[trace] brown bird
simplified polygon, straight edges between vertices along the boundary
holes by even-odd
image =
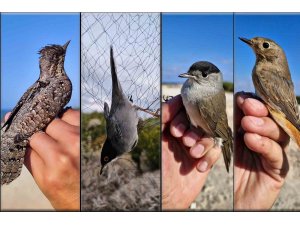
[[[255,87],[256,93],[266,104],[269,111],[272,117],[276,122],[297,144],[300,149],[300,117],[299,110],[294,90],[294,86],[292,81],[288,64],[284,51],[279,45],[272,40],[260,37],[256,37],[250,40],[243,38],[239,39],[248,44],[254,51],[256,55],[256,62],[252,72],[252,79]]]
[[[39,51],[40,55],[39,63],[40,69],[40,74],[38,79],[23,95],[15,106],[6,122],[3,125],[1,129],[1,185],[10,183],[20,175],[22,168],[29,139],[33,134],[46,128],[49,123],[57,116],[58,116],[64,111],[64,107],[70,100],[72,92],[72,84],[65,71],[64,67],[64,63],[67,47],[70,41],[68,41],[64,46],[52,45],[46,46]]]

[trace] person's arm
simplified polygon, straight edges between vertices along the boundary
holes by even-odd
[[[270,118],[266,106],[258,100],[251,98],[251,94],[241,93],[237,93],[235,100],[235,130],[236,132],[234,178],[234,206],[235,210],[267,210],[271,208],[277,198],[285,180],[289,167],[286,155],[286,151],[289,143],[289,138],[285,132]]]
[[[188,208],[198,195],[202,188],[213,164],[217,161],[221,153],[221,149],[214,147],[214,142],[212,138],[206,137],[198,131],[192,130],[190,128],[190,123],[187,118],[182,102],[181,96],[178,95],[162,105],[162,130],[163,134],[162,139],[162,210],[182,210]]]

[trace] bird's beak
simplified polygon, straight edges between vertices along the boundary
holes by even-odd
[[[251,46],[253,45],[253,42],[250,40],[245,38],[239,37],[240,40]]]
[[[182,73],[184,74],[180,74],[179,77],[184,78],[193,78],[193,76],[187,73]]]
[[[62,47],[66,52],[66,50],[71,40],[67,41]]]
[[[104,167],[105,166],[101,166],[100,173],[100,175],[102,175]]]

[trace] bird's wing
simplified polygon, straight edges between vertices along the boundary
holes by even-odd
[[[197,104],[201,104],[201,107],[199,107],[200,114],[207,123],[209,128],[215,137],[220,137],[223,141],[223,146],[222,148],[223,156],[227,171],[229,171],[229,169],[231,158],[231,154],[233,150],[233,146],[232,131],[228,125],[228,121],[226,111],[226,100],[224,91],[220,91],[219,93],[211,97],[209,97],[204,100],[203,99]]]
[[[287,79],[280,74],[275,72],[264,70],[263,72],[265,76],[253,76],[253,80],[256,91],[259,96],[274,110],[282,112],[291,123],[300,131],[300,118],[298,106],[294,91],[294,86],[291,80]]]
[[[112,140],[116,141],[114,142],[118,142],[122,139],[123,135],[122,131],[118,123],[120,122],[114,118],[116,117],[112,116],[107,120],[107,132],[108,136],[110,134],[109,138]]]
[[[109,118],[109,107],[107,103],[105,101],[104,104],[104,116],[106,120]]]
[[[226,102],[225,95],[224,91],[222,91],[217,94],[211,97],[208,97],[204,99],[201,99],[201,102],[197,103],[201,105],[201,107],[199,107],[200,114],[207,123],[209,128],[214,135],[220,137],[224,139],[228,139],[228,134],[229,136],[228,130],[230,130],[228,126],[228,122],[226,112]]]
[[[34,96],[37,91],[39,86],[39,82],[37,81],[28,89],[27,90],[20,99],[12,111],[9,117],[5,123],[3,125],[1,129],[3,129],[5,126],[6,128],[5,132],[8,129],[12,121],[20,109],[26,101]]]

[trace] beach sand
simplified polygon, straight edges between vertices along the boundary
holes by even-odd
[[[33,178],[25,166],[23,166],[21,175],[15,180],[8,185],[1,186],[1,210],[4,211],[6,210],[11,211],[23,210],[28,211],[34,210],[35,211],[52,211],[53,208],[50,203],[40,190],[36,184]]]

